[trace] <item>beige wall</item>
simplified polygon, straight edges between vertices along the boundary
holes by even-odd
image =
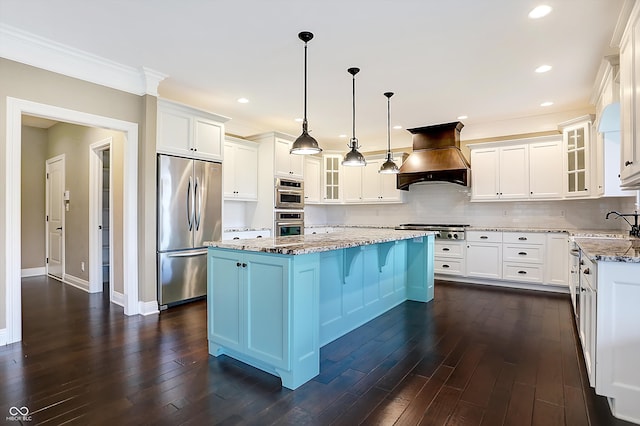
[[[47,129],[22,126],[21,186],[21,269],[34,268],[43,268],[45,264],[45,170],[47,147]]]
[[[146,123],[146,117],[154,112],[156,99],[151,96],[138,96],[76,79],[0,58],[0,137],[0,152],[4,154],[7,142],[6,121],[7,97],[13,97],[131,122],[139,123],[139,141],[138,178],[139,186],[150,187],[151,183],[155,184],[155,130]],[[155,231],[150,233],[150,229],[155,230],[155,190],[139,192],[138,216],[141,241],[145,241],[138,254],[140,291],[139,298],[143,301],[156,301],[155,254],[155,242],[152,253],[147,253],[150,249],[150,241],[155,241]],[[4,256],[0,256],[0,316],[0,330],[6,327],[5,309],[6,303],[6,268]],[[5,178],[4,173],[0,175],[0,242],[7,238],[5,226],[7,204],[5,190]]]
[[[123,243],[123,157],[125,139],[124,134],[120,132],[65,123],[59,123],[49,128],[47,158],[65,154],[65,189],[70,191],[69,210],[65,212],[65,274],[88,281],[90,268],[101,266],[89,264],[89,171],[90,145],[110,137],[112,138],[111,163],[113,204],[111,208],[114,225],[112,230],[114,259],[113,269],[114,275],[113,289],[121,293],[124,291],[123,280],[123,259],[122,255]],[[85,271],[81,270],[81,261],[85,263]]]

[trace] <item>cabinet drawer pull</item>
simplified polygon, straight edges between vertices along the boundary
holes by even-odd
[[[446,247],[442,248],[442,251],[450,251],[450,249]]]
[[[627,162],[626,160],[624,164],[625,166],[626,167],[627,167],[633,164],[633,161],[631,161],[627,160]]]
[[[442,267],[445,268],[449,268],[450,266],[446,264],[443,264]]]
[[[519,237],[518,240],[522,241],[526,241],[527,239],[527,237]]]
[[[236,240],[241,239],[237,236],[232,238],[234,239],[232,240]]]
[[[518,271],[518,274],[523,274],[521,275],[527,274],[527,272],[522,270]]]
[[[483,236],[485,235],[481,236],[480,235],[480,239],[488,239],[488,236]]]
[[[519,252],[518,255],[525,256],[528,254],[525,252]]]
[[[262,238],[262,235],[259,235],[255,238]]]

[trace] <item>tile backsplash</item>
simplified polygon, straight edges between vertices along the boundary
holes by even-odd
[[[448,183],[430,183],[411,186],[403,204],[380,205],[338,205],[320,206],[308,205],[305,209],[306,224],[393,225],[404,223],[455,223],[479,226],[515,226],[524,225],[532,227],[578,229],[627,229],[628,225],[620,219],[605,220],[606,213],[612,210],[632,212],[636,209],[635,197],[605,198],[586,200],[573,200],[513,202],[470,202],[470,189]]]

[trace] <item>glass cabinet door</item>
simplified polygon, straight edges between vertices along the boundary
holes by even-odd
[[[324,155],[324,201],[327,202],[335,201],[336,202],[340,201],[340,193],[339,189],[340,185],[340,169],[339,171],[341,156],[337,155]]]
[[[586,123],[580,126],[566,129],[564,131],[567,161],[566,176],[566,189],[567,195],[587,195],[589,190],[587,183],[588,167],[589,127],[590,123]]]

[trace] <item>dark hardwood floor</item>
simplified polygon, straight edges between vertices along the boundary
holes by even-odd
[[[206,326],[206,305],[204,301],[170,309],[159,315],[124,317],[122,308],[110,304],[99,294],[90,295],[45,277],[23,279],[23,341],[0,349],[0,418],[8,415],[10,407],[28,407],[32,421],[23,424],[148,424],[351,425],[360,424],[375,425],[628,425],[610,416],[606,402],[588,386],[568,296],[437,282],[435,300],[427,304],[407,302],[321,349],[321,374],[294,392],[281,387],[279,379],[227,357],[214,358],[207,353]]]

